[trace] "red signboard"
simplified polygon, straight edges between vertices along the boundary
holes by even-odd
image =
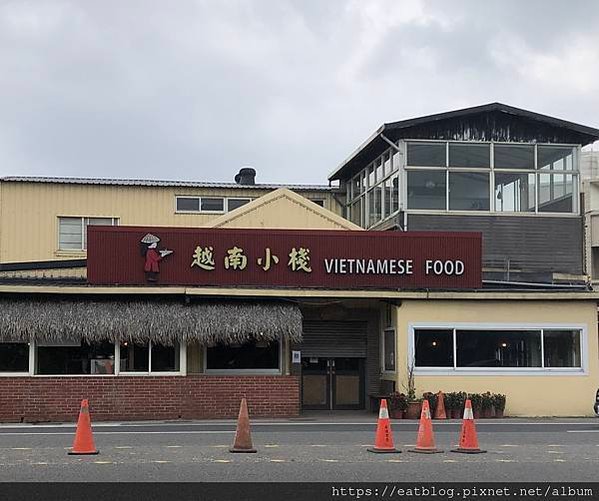
[[[96,285],[140,285],[149,284],[166,285],[360,289],[372,288],[385,289],[472,289],[481,287],[481,258],[482,238],[480,233],[342,231],[332,230],[281,230],[136,227],[106,227],[88,226],[88,283]]]

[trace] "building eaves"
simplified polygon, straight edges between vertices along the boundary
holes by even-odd
[[[586,138],[588,143],[599,140],[599,129],[590,127],[542,114],[503,104],[498,102],[488,104],[429,115],[394,122],[384,123],[365,141],[334,169],[328,177],[329,181],[338,180],[351,166],[358,157],[370,150],[377,151],[382,147],[389,148],[387,143],[380,135],[386,133],[390,136],[397,135],[403,129],[429,124],[450,119],[456,119],[470,115],[493,112],[503,113],[525,119],[544,123],[551,126],[569,130]]]
[[[230,183],[162,180],[142,179],[93,178],[69,177],[23,176],[6,176],[0,178],[0,182],[14,182],[52,184],[97,185],[153,187],[207,188],[222,189],[265,190],[272,190],[280,188],[287,188],[294,191],[316,191],[335,192],[339,190],[338,186],[299,184],[280,184],[272,183],[249,185]]]

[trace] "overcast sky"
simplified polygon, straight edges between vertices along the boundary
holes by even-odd
[[[46,175],[178,179],[231,181],[241,165],[252,165],[258,170],[257,182],[326,182],[327,175],[382,123],[496,101],[599,128],[599,1],[544,1],[296,0],[175,0],[0,0],[0,175]]]

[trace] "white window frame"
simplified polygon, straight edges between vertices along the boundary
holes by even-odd
[[[122,376],[183,376],[187,374],[187,344],[181,341],[179,342],[180,354],[179,367],[180,365],[179,371],[152,371],[152,341],[148,341],[149,349],[148,371],[120,371],[120,343],[115,343],[115,375]]]
[[[203,361],[204,373],[210,375],[282,375],[283,347],[283,340],[280,336],[278,340],[279,348],[278,369],[208,369],[208,346],[205,346],[203,350]]]
[[[404,193],[407,212],[417,214],[440,215],[450,214],[457,215],[519,217],[580,217],[581,209],[579,201],[581,189],[580,154],[581,146],[573,143],[537,143],[485,141],[453,141],[426,139],[411,139],[407,138],[402,141],[404,145],[406,162],[405,171],[446,170],[446,209],[415,209],[407,207],[407,173],[405,180],[406,189]],[[489,193],[489,210],[449,210],[449,171],[474,172],[490,172]],[[535,174],[535,211],[497,211],[494,203],[495,195],[495,172],[504,173]],[[541,174],[569,174],[573,176],[572,208],[572,212],[539,212],[539,180]],[[474,144],[490,144],[491,164],[489,168],[466,168],[449,166],[449,143]],[[496,145],[527,146],[534,146],[534,168],[528,169],[496,168],[494,164],[494,149]],[[446,167],[407,165],[407,151],[409,143],[446,143]],[[538,164],[538,147],[554,147],[571,148],[573,152],[573,168],[569,170],[556,170],[540,171]]]
[[[149,360],[149,371],[145,372],[120,372],[120,343],[115,343],[114,374],[63,374],[49,375],[36,373],[37,351],[37,343],[34,341],[29,341],[29,371],[25,372],[0,372],[0,378],[5,377],[68,378],[74,377],[78,378],[83,377],[102,377],[131,376],[187,376],[187,343],[179,341],[180,351],[179,371],[151,371],[151,343],[150,341]]]
[[[583,376],[588,375],[588,325],[571,323],[566,324],[558,323],[445,323],[410,323],[409,326],[407,366],[409,367],[415,359],[415,329],[428,329],[453,330],[454,367],[414,367],[414,375],[478,375],[501,375],[505,376],[516,375],[528,375],[532,376],[545,375],[568,376]],[[457,367],[456,346],[456,330],[491,330],[495,331],[508,330],[541,330],[541,362],[544,366],[544,353],[543,330],[580,330],[581,367],[557,367],[487,368],[471,368]]]
[[[243,196],[236,196],[228,197],[216,195],[207,195],[203,196],[193,195],[175,195],[174,202],[174,210],[175,214],[224,214],[236,209],[229,209],[229,200],[246,200],[248,204],[255,199]],[[214,211],[202,210],[202,198],[209,199],[223,199],[223,211]],[[178,199],[198,199],[198,210],[182,210],[178,209]]]
[[[397,347],[397,330],[393,327],[382,328],[381,334],[381,338],[380,344],[381,348],[380,359],[381,365],[380,369],[382,374],[393,375],[397,373],[398,366]],[[390,332],[391,331],[393,332],[394,344],[394,360],[395,370],[390,370],[386,369],[385,364],[386,359],[385,356],[386,352],[385,337],[386,332]]]
[[[62,253],[81,253],[87,251],[87,246],[83,246],[86,241],[86,237],[85,233],[87,226],[84,220],[97,219],[111,219],[112,223],[111,226],[119,226],[120,222],[120,217],[110,216],[88,216],[66,215],[62,214],[57,216],[56,225],[57,223],[57,230],[56,234],[57,238],[57,252]],[[81,219],[81,249],[62,249],[60,239],[60,220],[64,218],[75,219]]]
[[[239,208],[240,208],[246,205],[252,201],[252,198],[248,197],[227,197],[226,200],[226,211],[228,212],[232,212],[230,211],[235,210],[238,208],[230,209],[229,204],[230,200],[243,200],[247,202],[242,206],[238,207]]]

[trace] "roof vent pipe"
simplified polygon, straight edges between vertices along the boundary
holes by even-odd
[[[255,185],[255,181],[256,171],[253,167],[242,167],[239,172],[234,178],[236,183],[240,185]]]

